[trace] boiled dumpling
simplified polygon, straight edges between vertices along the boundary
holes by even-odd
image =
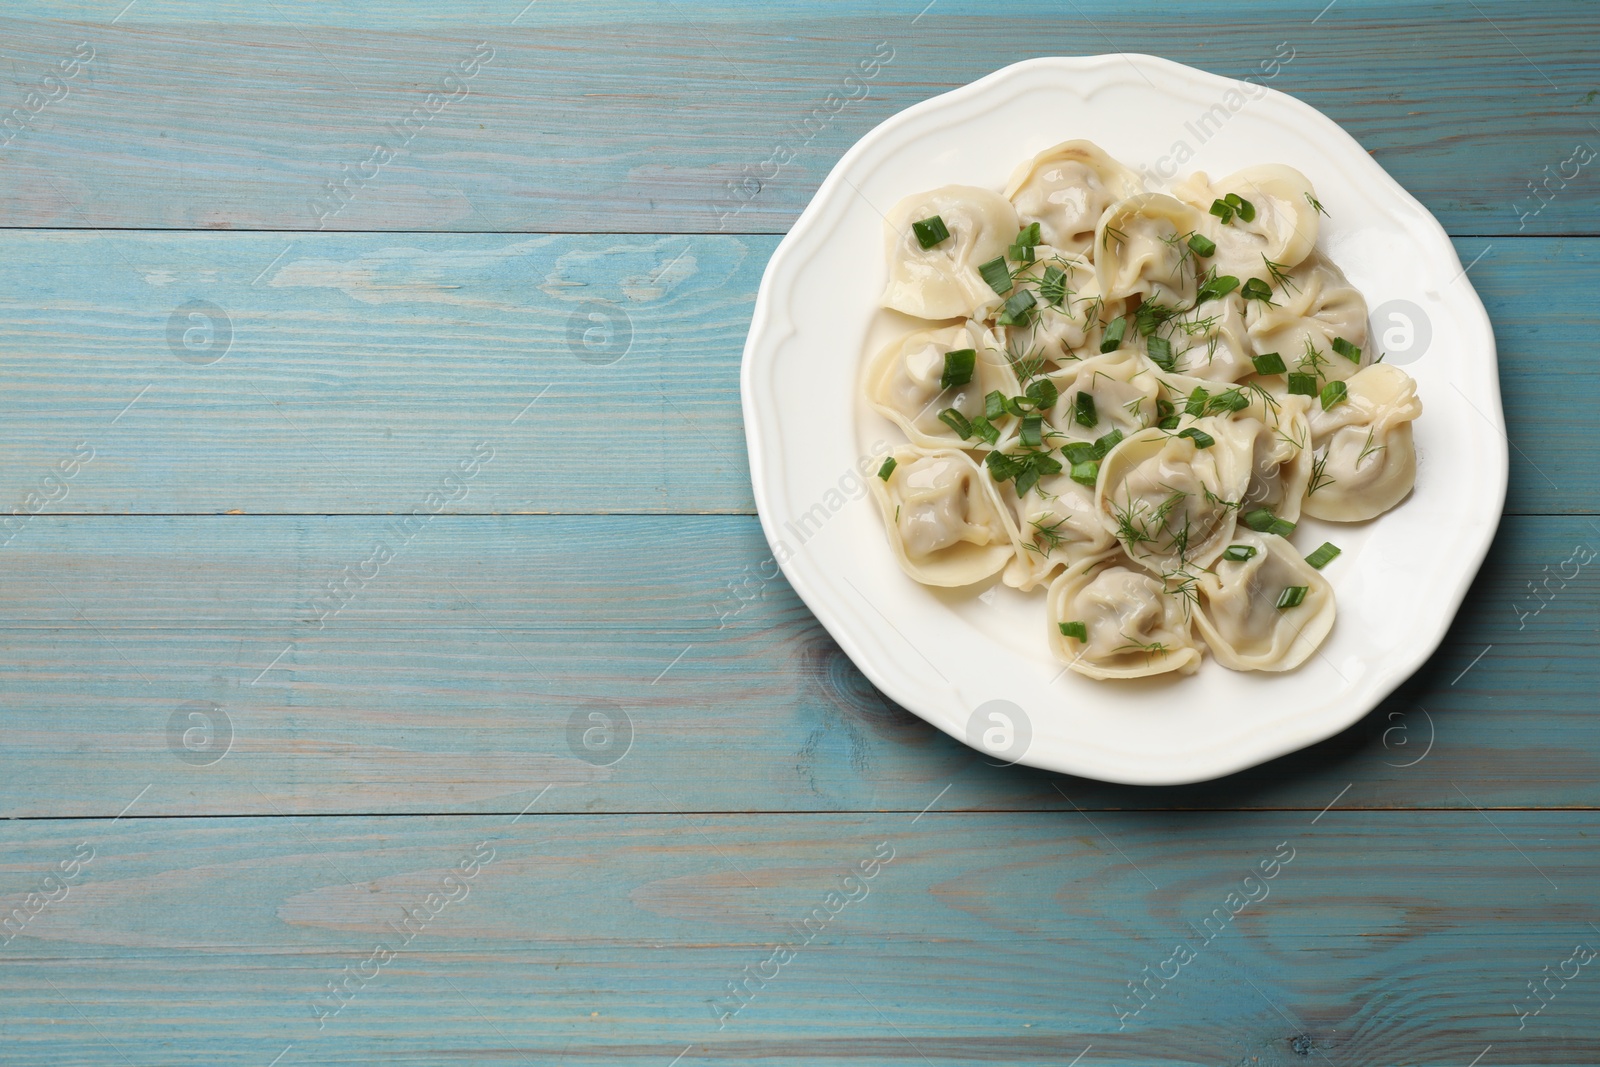
[[[1167,330],[1161,331],[1157,336],[1168,335],[1176,372],[1225,384],[1235,382],[1254,371],[1251,343],[1246,329],[1244,299],[1235,292],[1204,301],[1194,309],[1174,318]]]
[[[1044,243],[1064,252],[1087,255],[1095,239],[1095,226],[1109,204],[1140,192],[1142,187],[1137,175],[1087,140],[1075,140],[1056,145],[1016,168],[1005,193],[1014,205],[1022,226],[1037,222]]]
[[[1360,521],[1377,516],[1399,503],[1412,489],[1417,469],[1411,424],[1423,411],[1413,381],[1405,372],[1385,363],[1367,366],[1345,382],[1348,397],[1325,411],[1318,405],[1309,416],[1311,444],[1317,455],[1318,481],[1305,498],[1303,510],[1308,516],[1335,521]]]
[[[1099,220],[1093,253],[1101,292],[1108,298],[1142,296],[1145,300],[1175,309],[1193,304],[1196,293],[1197,277],[1194,261],[1185,240],[1200,224],[1200,214],[1192,207],[1164,194],[1139,194],[1114,203]]]
[[[1257,300],[1250,300],[1245,320],[1256,353],[1278,352],[1290,371],[1318,375],[1318,388],[1327,381],[1348,379],[1371,360],[1368,351],[1368,310],[1365,300],[1331,261],[1315,252],[1286,275],[1286,281],[1273,290],[1274,307]]]
[[[1041,246],[1037,248],[1035,262],[1019,269],[1016,284],[1040,293],[1032,321],[1027,327],[1015,327],[1012,332],[1023,341],[1022,349],[1059,365],[1098,352],[1107,324],[1125,312],[1125,302],[1120,300],[1108,302],[1102,298],[1093,264],[1085,257],[1063,254]],[[1054,280],[1054,287],[1041,284],[1047,276]],[[1054,299],[1058,287],[1060,292],[1060,301]],[[1061,275],[1056,279],[1051,269]]]
[[[1174,195],[1205,213],[1200,232],[1215,243],[1216,251],[1202,261],[1219,275],[1232,275],[1242,282],[1253,277],[1270,281],[1269,259],[1281,271],[1298,265],[1313,251],[1319,230],[1318,212],[1312,203],[1313,191],[1310,181],[1300,171],[1285,165],[1271,164],[1249,167],[1211,183],[1204,172],[1197,172],[1173,188]],[[1254,218],[1247,221],[1236,214],[1226,223],[1208,212],[1213,202],[1232,193],[1246,201],[1254,208]]]
[[[1180,593],[1169,592],[1161,580],[1123,565],[1114,555],[1087,559],[1072,566],[1055,580],[1048,592],[1048,637],[1053,653],[1074,671],[1096,679],[1136,678],[1171,672],[1194,673],[1202,659],[1193,637],[1189,605]],[[1083,638],[1063,632],[1063,623],[1070,630],[1081,624]]]
[[[926,448],[966,447],[957,431],[938,418],[941,411],[952,407],[969,420],[985,413],[985,395],[996,389],[1009,398],[1021,391],[999,336],[979,323],[970,321],[963,325],[915,332],[886,345],[867,368],[866,394],[874,409],[900,426],[913,443]],[[972,375],[966,384],[943,386],[947,352],[974,350]],[[1016,420],[1003,416],[997,427],[1004,433]]]
[[[1312,476],[1314,457],[1309,447],[1310,435],[1307,418],[1312,399],[1298,394],[1279,396],[1259,387],[1243,389],[1240,395],[1250,403],[1238,412],[1225,429],[1248,449],[1251,459],[1251,472],[1241,511],[1246,512],[1263,507],[1291,524],[1299,520],[1304,495]]]
[[[1161,386],[1138,352],[1132,349],[1120,349],[1113,352],[1067,363],[1062,369],[1047,376],[1057,389],[1058,397],[1049,414],[1049,421],[1064,440],[1095,441],[1116,429],[1126,436],[1156,422],[1156,402]],[[1079,393],[1089,398],[1080,401]]]
[[[1226,429],[1224,420],[1213,417],[1186,419],[1184,428],[1176,431],[1153,428],[1134,434],[1112,449],[1102,462],[1095,500],[1107,529],[1114,534],[1130,557],[1157,574],[1171,575],[1191,567],[1206,567],[1222,552],[1235,529],[1237,513],[1249,484],[1251,468],[1249,447]]]
[[[1104,529],[1095,506],[1094,489],[1072,480],[1067,472],[1042,478],[1036,487],[1018,497],[1013,483],[1007,482],[1000,493],[1011,508],[1019,535],[1019,546],[1016,556],[1006,568],[1003,578],[1008,586],[1027,591],[1046,581],[1057,569],[1106,552],[1114,546],[1112,535]]]
[[[896,462],[887,479],[876,477],[868,479],[883,514],[891,547],[907,575],[924,584],[945,587],[969,585],[995,575],[1013,558],[1017,541],[1012,521],[987,474],[962,452],[951,450],[924,453],[905,446],[890,453]]]
[[[1007,199],[991,191],[975,187],[952,185],[907,197],[893,207],[886,218],[884,231],[890,277],[881,302],[885,307],[925,319],[983,317],[1001,303],[1001,298],[978,273],[980,265],[1004,255],[1019,229],[1015,208]],[[935,216],[942,219],[949,236],[931,247],[923,248],[912,224]]]
[[[1326,579],[1300,556],[1289,542],[1278,536],[1239,530],[1228,553],[1198,579],[1200,606],[1195,620],[1208,646],[1222,664],[1234,670],[1285,671],[1301,665],[1321,644],[1332,628],[1336,613],[1333,591]],[[1285,590],[1304,589],[1303,594],[1285,596]],[[1245,559],[1232,559],[1228,556],[1249,556]]]

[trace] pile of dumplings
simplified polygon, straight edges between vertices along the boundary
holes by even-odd
[[[982,187],[948,186],[904,198],[885,219],[889,279],[881,303],[922,323],[871,357],[863,375],[866,399],[907,436],[871,480],[894,555],[911,579],[936,587],[965,587],[999,576],[1013,589],[1047,589],[1048,636],[1054,654],[1084,676],[1107,679],[1195,672],[1207,650],[1233,670],[1286,671],[1301,665],[1334,626],[1335,597],[1322,569],[1339,551],[1331,542],[1304,556],[1290,541],[1301,515],[1340,522],[1369,521],[1404,500],[1416,479],[1412,424],[1422,411],[1412,379],[1371,352],[1366,301],[1316,245],[1322,209],[1306,176],[1285,165],[1257,165],[1216,181],[1196,172],[1164,192],[1147,192],[1138,176],[1091,143],[1077,139],[1050,148],[1016,170],[1003,196]]]

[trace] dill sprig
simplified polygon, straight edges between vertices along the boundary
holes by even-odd
[[[1287,272],[1287,268],[1283,264],[1272,261],[1263,252],[1262,257],[1269,273],[1275,284],[1286,291],[1298,293],[1298,288]]]
[[[1307,497],[1320,489],[1334,483],[1334,479],[1325,475],[1324,470],[1328,460],[1328,452],[1325,448],[1319,453],[1314,453],[1312,471],[1312,475],[1306,493]]]
[[[1365,443],[1361,451],[1358,456],[1357,465],[1359,467],[1369,455],[1386,451],[1387,445],[1374,445],[1374,439],[1375,429],[1369,428]]]

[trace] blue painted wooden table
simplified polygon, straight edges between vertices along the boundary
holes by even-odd
[[[0,457],[0,701],[6,722],[0,793],[0,1061],[9,1064],[1068,1064],[1593,1064],[1600,1061],[1600,763],[1594,339],[1600,266],[1600,9],[1585,3],[1120,3],[606,2],[471,0],[354,5],[298,0],[12,0],[0,14]],[[1326,744],[1220,782],[1152,791],[994,767],[881,698],[772,572],[752,508],[737,399],[737,363],[763,263],[829,167],[859,135],[896,110],[1019,58],[1142,50],[1236,77],[1288,54],[1272,83],[1338,119],[1449,228],[1496,325],[1512,447],[1511,499],[1498,540],[1444,647],[1378,712]]]

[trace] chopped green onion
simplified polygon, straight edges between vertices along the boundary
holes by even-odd
[[[1083,643],[1088,640],[1086,623],[1082,621],[1058,622],[1058,629],[1062,636],[1074,638]]]
[[[1229,222],[1233,216],[1235,210],[1227,203],[1221,199],[1215,199],[1208,212],[1212,215],[1217,217],[1224,223]]]
[[[1248,561],[1257,554],[1257,550],[1254,546],[1242,544],[1230,545],[1224,552],[1222,558],[1229,561],[1240,562]]]
[[[1011,272],[1006,264],[1005,258],[1001,256],[983,264],[978,268],[981,277],[997,294],[1004,295],[1012,289],[1013,284]]]
[[[1023,470],[1023,465],[1013,457],[1000,452],[996,451],[988,454],[985,461],[994,480],[1002,482],[1012,478]]]
[[[976,354],[975,349],[959,349],[945,353],[944,368],[940,382],[942,390],[968,384],[971,380],[975,366]]]
[[[1094,396],[1086,391],[1080,391],[1076,396],[1074,405],[1075,419],[1078,424],[1087,428],[1092,428],[1098,425],[1099,419]]]
[[[1062,452],[1070,464],[1074,465],[1099,459],[1101,454],[1098,450],[1096,444],[1089,442],[1070,442],[1062,447]]]
[[[1049,306],[1057,306],[1061,305],[1066,295],[1066,274],[1062,269],[1053,265],[1048,265],[1045,269],[1043,277],[1039,285],[1039,292]]]
[[[1024,446],[1033,447],[1040,446],[1042,439],[1042,416],[1035,414],[1024,417],[1021,426],[1021,442]]]
[[[1333,351],[1354,363],[1360,363],[1362,350],[1343,337],[1334,337],[1331,346]]]
[[[1038,483],[1040,476],[1040,472],[1035,466],[1025,463],[1015,478],[1014,483],[1016,492],[1020,496],[1024,495]]]
[[[1193,439],[1197,449],[1205,449],[1213,446],[1215,441],[1210,435],[1194,427],[1190,427],[1179,432],[1177,436]]]
[[[1239,279],[1231,275],[1222,275],[1212,277],[1204,281],[1198,288],[1195,301],[1196,305],[1225,296],[1230,293],[1239,286]]]
[[[1062,469],[1061,464],[1046,452],[1030,452],[1026,458],[1028,463],[1042,474],[1052,474],[1059,473]]]
[[[1255,356],[1252,361],[1257,373],[1266,375],[1286,373],[1286,366],[1280,354],[1275,352]]]
[[[1004,395],[998,389],[987,393],[985,400],[985,417],[990,420],[998,420],[1006,414]]]
[[[1119,315],[1106,327],[1100,347],[1101,353],[1107,353],[1116,350],[1122,342],[1126,329],[1126,319]]]
[[[1173,415],[1160,419],[1157,424],[1158,428],[1165,430],[1173,430],[1177,428],[1181,421],[1181,416],[1176,415]]]
[[[1287,377],[1288,385],[1288,393],[1313,397],[1318,396],[1317,379],[1315,374],[1289,373]]]
[[[1017,292],[1006,300],[996,319],[996,323],[1001,326],[1024,325],[1030,320],[1036,301],[1032,291],[1024,289]]]
[[[1033,402],[1036,410],[1044,410],[1054,406],[1059,395],[1056,385],[1048,379],[1041,378],[1031,383],[1025,391],[1025,395]]]
[[[1224,199],[1225,204],[1245,222],[1253,221],[1255,215],[1255,210],[1252,204],[1235,193],[1227,193]]]
[[[1208,401],[1207,410],[1211,413],[1240,411],[1249,406],[1249,401],[1238,388],[1234,387],[1214,396]]]
[[[887,481],[897,465],[897,461],[893,456],[889,456],[884,461],[877,472],[880,479]]]
[[[1165,371],[1172,373],[1175,369],[1175,361],[1169,340],[1161,337],[1150,337],[1147,343],[1149,358]]]
[[[1248,527],[1258,532],[1269,533],[1286,538],[1294,532],[1295,524],[1279,518],[1265,508],[1251,510],[1243,516],[1243,520]]]
[[[1320,570],[1336,557],[1341,554],[1341,550],[1330,542],[1324,542],[1321,546],[1305,557],[1305,562],[1314,568]]]
[[[1189,415],[1198,417],[1204,414],[1209,395],[1205,388],[1197,386],[1189,396],[1185,405],[1184,413]]]
[[[1246,298],[1265,301],[1270,301],[1271,295],[1271,288],[1267,283],[1258,278],[1250,278],[1244,284],[1240,294]]]
[[[1120,429],[1113,429],[1096,440],[1094,444],[1094,450],[1095,458],[1103,458],[1113,448],[1122,441],[1123,435]]]
[[[1285,588],[1279,598],[1276,605],[1278,610],[1284,610],[1302,604],[1308,591],[1308,586],[1291,586]]]
[[[1010,397],[1012,398],[1003,398],[1002,404],[1006,412],[1011,415],[1019,418],[1026,414],[1026,411],[1019,401],[1024,398]]]
[[[1164,419],[1175,414],[1176,409],[1170,400],[1163,399],[1156,400],[1156,411],[1158,419]]]
[[[1100,464],[1099,460],[1091,460],[1073,464],[1070,471],[1070,476],[1073,481],[1091,488],[1095,486],[1097,482]]]
[[[939,412],[938,418],[952,429],[964,440],[970,438],[973,432],[971,424],[962,413],[953,408],[947,408]]]
[[[1021,230],[1008,249],[1008,257],[1014,261],[1023,262],[1032,262],[1034,258],[1033,248],[1040,243],[1040,227],[1036,221]]]
[[[912,227],[915,235],[922,249],[929,249],[948,239],[950,235],[945,223],[940,216],[935,215],[923,220],[913,222]]]
[[[997,443],[999,436],[999,431],[986,416],[980,415],[971,419],[971,425],[974,435],[981,438],[991,445]]]
[[[1344,381],[1330,381],[1322,389],[1320,395],[1321,408],[1325,411],[1345,400],[1347,396],[1347,388]]]
[[[1195,233],[1189,237],[1187,245],[1197,256],[1208,257],[1214,254],[1217,248],[1213,241],[1201,234]]]

